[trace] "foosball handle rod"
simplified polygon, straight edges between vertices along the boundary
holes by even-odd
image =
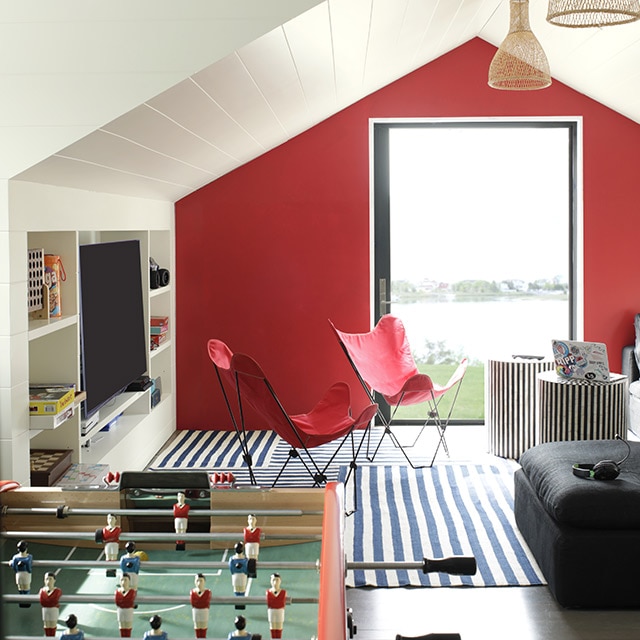
[[[477,570],[477,565],[475,557],[456,556],[442,559],[433,559],[423,558],[422,572],[426,574],[436,572],[446,573],[452,575],[475,575]]]
[[[454,634],[446,633],[433,633],[419,636],[404,636],[397,634],[395,640],[461,640],[461,634],[452,633]]]
[[[438,572],[453,575],[475,575],[477,568],[476,558],[472,557],[456,556],[452,557],[439,559],[433,559],[423,558],[422,562],[410,562],[394,561],[386,562],[378,561],[360,562],[350,561],[346,563],[346,569],[352,570],[420,570],[424,573],[433,573]]]

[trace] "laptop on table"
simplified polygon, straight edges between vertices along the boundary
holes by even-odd
[[[608,361],[607,349],[604,343],[574,341],[570,340],[552,340],[552,347],[556,373],[564,379],[573,379],[600,382],[609,382],[611,378]]]

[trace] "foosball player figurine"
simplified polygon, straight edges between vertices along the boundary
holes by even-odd
[[[150,638],[157,638],[161,640],[167,640],[168,636],[166,632],[161,629],[162,622],[162,618],[158,615],[154,615],[150,618],[149,622],[151,629],[146,631],[143,636],[143,640]]]
[[[44,578],[44,585],[39,592],[39,598],[42,609],[42,615],[44,632],[45,636],[55,637],[59,612],[59,601],[62,594],[62,590],[54,585],[56,580],[54,572],[46,572]]]
[[[255,514],[249,514],[247,518],[247,527],[244,528],[244,538],[245,552],[247,557],[257,561],[259,554],[261,533],[262,533],[261,529],[257,525],[257,519]]]
[[[248,566],[249,562],[244,553],[244,543],[238,542],[234,548],[235,553],[229,561],[229,568],[231,575],[232,584],[235,595],[241,597],[245,595],[248,579]],[[245,609],[245,605],[235,605],[235,609]]]
[[[70,614],[67,618],[65,622],[67,630],[60,635],[60,640],[84,640],[84,632],[77,627],[78,621],[76,615]]]
[[[121,572],[129,574],[130,580],[131,588],[137,591],[141,559],[139,555],[136,552],[136,544],[132,541],[128,541],[125,546],[126,553],[120,558],[120,566]]]
[[[121,532],[121,528],[117,524],[117,520],[115,515],[111,513],[107,515],[107,526],[101,529],[96,530],[95,539],[97,543],[104,543],[105,560],[109,561],[117,561],[119,549],[119,540]],[[116,569],[107,569],[106,575],[112,577],[116,576]]]
[[[229,633],[227,640],[232,640],[235,638],[249,638],[252,640],[261,640],[261,635],[257,634],[252,634],[246,630],[246,619],[242,616],[237,616],[234,621],[235,630]]]
[[[282,633],[285,614],[286,591],[281,588],[281,576],[277,573],[273,573],[270,580],[271,588],[266,591],[266,595],[268,612],[268,618],[271,636],[271,639],[282,638]]]
[[[17,589],[19,594],[29,594],[31,585],[32,575],[32,567],[33,557],[28,551],[28,545],[26,541],[22,540],[17,543],[17,552],[8,564],[14,570]],[[30,603],[20,603],[19,607],[27,608],[31,606]]]
[[[192,615],[195,633],[195,638],[206,638],[209,616],[209,610],[212,594],[210,590],[205,587],[206,579],[202,573],[197,573],[194,580],[195,586],[190,592],[190,601],[192,608]]]
[[[175,531],[178,535],[186,533],[188,524],[188,516],[190,508],[186,503],[186,496],[184,492],[177,492],[177,501],[173,507],[174,523]],[[185,542],[177,539],[176,544],[176,550],[185,550],[186,546]]]
[[[136,592],[131,586],[130,576],[125,572],[120,579],[120,586],[115,592],[115,602],[117,609],[117,617],[120,633],[120,637],[131,637],[133,622]]]

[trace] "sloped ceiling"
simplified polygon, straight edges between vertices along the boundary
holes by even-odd
[[[0,0],[0,178],[8,178],[51,155],[147,100],[318,4],[320,0]]]
[[[130,101],[140,100],[117,118],[102,123],[92,131],[18,175],[18,179],[170,201],[174,201],[278,145],[365,96],[477,36],[499,47],[508,30],[510,3],[506,0],[328,0],[320,3],[295,1],[288,3],[311,8],[257,35],[252,10],[274,1],[247,3],[234,0],[212,4],[246,8],[246,42],[224,42],[230,49],[224,57],[207,50],[197,59],[212,55],[216,62],[187,74],[169,88],[150,95],[152,81],[141,87],[134,86],[137,74],[132,72]],[[597,29],[566,29],[546,23],[547,0],[530,0],[530,25],[547,53],[554,78],[640,123],[640,93],[637,89],[640,71],[640,23]],[[185,59],[177,70],[172,53],[190,47],[188,32],[165,39],[167,50],[162,52],[163,83],[177,76],[190,65]],[[228,22],[211,14],[208,26],[213,41],[229,27]],[[76,38],[77,24],[64,22],[55,25],[69,37]],[[117,53],[117,43],[106,45],[109,55]],[[256,21],[264,28],[266,19]]]

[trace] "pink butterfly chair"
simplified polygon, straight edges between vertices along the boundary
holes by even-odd
[[[357,467],[356,459],[362,444],[356,449],[353,437],[353,431],[367,427],[375,415],[378,407],[375,403],[369,404],[356,418],[351,415],[349,386],[343,382],[337,382],[330,387],[310,412],[296,415],[288,414],[259,364],[247,355],[236,353],[231,360],[231,369],[235,375],[239,401],[241,421],[244,429],[244,419],[243,402],[249,403],[265,421],[266,425],[290,445],[289,455],[273,484],[275,486],[290,461],[295,458],[300,460],[311,477],[315,487],[327,482],[326,472],[338,453],[349,439],[351,443],[351,456],[350,469],[344,484]],[[321,469],[314,459],[310,449],[342,438],[342,441],[327,463]]]
[[[428,376],[419,372],[415,363],[402,321],[391,315],[384,315],[371,332],[355,334],[340,331],[329,321],[343,350],[362,386],[373,403],[376,392],[382,395],[393,410],[389,419],[378,409],[378,415],[385,428],[384,433],[370,458],[367,447],[367,458],[373,462],[385,435],[389,435],[395,446],[401,450],[411,467],[416,468],[404,449],[414,447],[425,427],[431,422],[435,423],[439,436],[438,444],[428,467],[432,466],[441,446],[448,452],[445,434],[468,364],[467,359],[463,359],[446,384],[441,387]],[[399,407],[428,402],[427,418],[413,444],[402,446],[391,428],[391,423]],[[440,415],[438,408],[441,398],[452,390],[455,395],[446,417]]]
[[[239,426],[227,392],[231,393],[234,398],[237,396],[235,376],[231,369],[231,360],[234,354],[227,345],[220,340],[214,339],[210,339],[207,344],[208,354],[214,366],[216,374],[232,424],[237,435],[242,451],[242,458],[248,468],[251,483],[256,484],[253,468],[252,458],[247,441],[246,432],[243,425]]]

